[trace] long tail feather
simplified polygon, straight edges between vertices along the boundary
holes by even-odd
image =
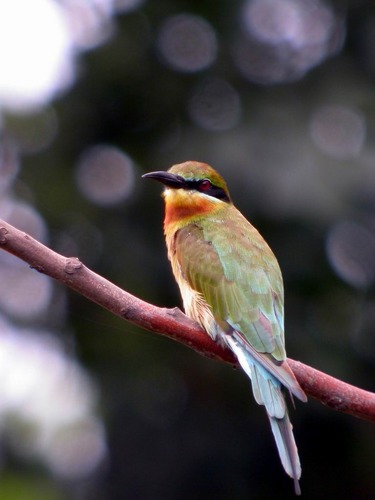
[[[284,418],[280,419],[272,417],[269,417],[273,434],[276,442],[280,458],[284,468],[288,475],[293,478],[294,482],[295,493],[300,496],[301,492],[298,480],[301,475],[301,467],[298,452],[293,433],[292,426],[289,419],[288,413],[286,413]]]
[[[301,494],[300,486],[298,481],[301,475],[301,467],[298,452],[293,433],[293,428],[289,418],[281,382],[252,356],[252,352],[247,350],[245,345],[233,335],[225,335],[225,341],[238,358],[239,363],[251,380],[253,392],[255,398],[258,404],[265,406],[267,412],[282,464],[287,474],[293,478],[295,491],[297,495]]]

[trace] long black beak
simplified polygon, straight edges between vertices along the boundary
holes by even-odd
[[[156,171],[154,172],[147,173],[143,175],[142,174],[142,178],[148,178],[156,180],[164,184],[165,186],[173,188],[183,188],[186,182],[184,178],[178,175],[163,171]]]

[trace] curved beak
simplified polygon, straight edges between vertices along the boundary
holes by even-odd
[[[142,174],[142,178],[148,178],[156,180],[168,187],[179,189],[177,188],[183,188],[185,185],[185,179],[178,175],[163,171],[156,171],[154,172],[147,173],[143,175]]]

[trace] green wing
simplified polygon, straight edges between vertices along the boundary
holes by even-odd
[[[182,274],[192,288],[200,293],[211,308],[215,318],[221,326],[225,325],[238,331],[257,352],[271,354],[277,361],[285,360],[283,316],[283,286],[281,273],[274,255],[262,237],[233,206],[230,212],[228,217],[200,221],[186,226],[178,231],[175,237],[175,252]]]

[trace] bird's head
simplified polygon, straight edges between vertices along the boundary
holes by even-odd
[[[225,181],[214,169],[207,164],[195,161],[189,161],[172,166],[168,171],[161,171],[151,172],[143,175],[143,178],[149,178],[154,179],[165,185],[164,197],[166,205],[166,223],[185,221],[197,216],[200,217],[214,212],[226,205],[231,203],[229,192]]]
[[[195,204],[196,200],[212,198],[227,203],[231,203],[229,192],[225,181],[214,169],[205,163],[201,163],[197,161],[188,161],[173,166],[167,172],[161,171],[144,174],[142,177],[149,179],[154,179],[164,184],[166,189],[165,194],[166,198],[171,197],[171,201],[185,198],[187,202],[190,198],[190,201]],[[188,192],[188,197],[183,194]]]

